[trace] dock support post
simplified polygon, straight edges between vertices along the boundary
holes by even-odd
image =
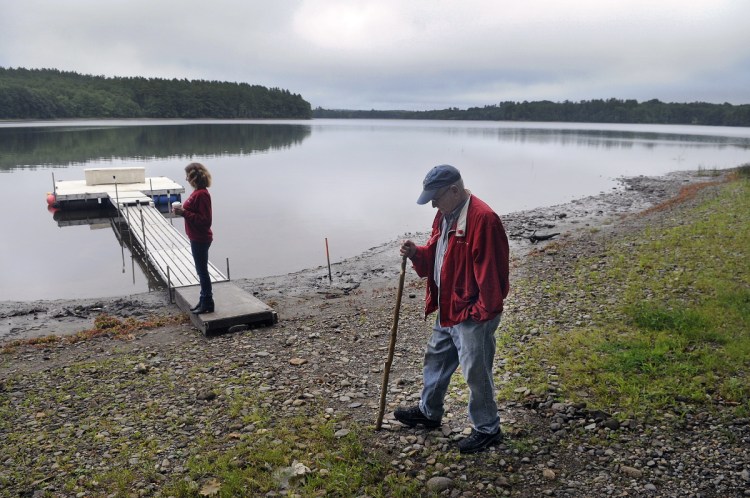
[[[116,208],[118,211],[119,213],[120,207],[119,202],[119,198],[118,187],[115,174],[114,176],[113,174],[114,186],[115,184],[116,198],[116,204],[117,204]]]
[[[174,216],[172,208],[170,191],[171,190],[167,189],[167,204],[170,215],[169,217],[170,225],[173,225],[173,220]]]
[[[227,276],[227,280],[231,280],[230,274],[229,259],[227,256],[226,260]]]

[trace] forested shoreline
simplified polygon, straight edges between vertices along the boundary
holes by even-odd
[[[496,121],[565,122],[656,124],[671,124],[725,126],[750,126],[750,105],[714,104],[702,102],[686,103],[667,103],[654,99],[644,102],[611,98],[606,100],[592,100],[576,102],[553,102],[549,101],[521,102],[510,101],[466,109],[450,108],[440,110],[418,111],[390,110],[359,110],[325,109],[319,107],[313,110],[313,118],[362,119],[481,120]]]
[[[94,76],[49,69],[0,68],[0,119],[128,118],[178,118],[265,119],[272,118],[311,119],[311,105],[300,96],[284,89],[239,83],[200,80]]]
[[[397,119],[562,122],[706,125],[711,126],[750,126],[750,104],[668,103],[654,99],[642,102],[612,98],[588,100],[577,102],[528,101],[518,102],[511,101],[464,109],[453,107],[440,110],[413,111],[401,110],[360,110],[312,108],[309,102],[285,89],[238,83],[200,80],[93,76],[51,69],[0,68],[0,119],[145,118],[289,119],[331,118],[342,119]]]

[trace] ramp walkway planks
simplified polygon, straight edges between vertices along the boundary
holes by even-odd
[[[158,209],[151,205],[140,205],[134,206],[120,205],[119,209],[122,217],[126,222],[133,237],[139,244],[145,255],[164,281],[171,287],[181,287],[200,284],[196,273],[189,241],[176,229],[167,220]],[[209,261],[209,272],[212,282],[225,281],[229,279]]]

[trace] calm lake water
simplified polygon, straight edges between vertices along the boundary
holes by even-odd
[[[210,259],[223,270],[229,257],[232,279],[280,274],[326,264],[325,238],[334,263],[404,234],[428,229],[435,210],[415,204],[425,173],[435,164],[450,163],[461,169],[467,186],[502,215],[539,206],[553,205],[615,188],[619,176],[660,175],[674,170],[723,169],[750,162],[750,128],[532,123],[357,120],[315,120],[311,121],[96,121],[0,123],[0,199],[3,215],[0,219],[0,300],[26,300],[126,295],[154,289],[126,248],[122,248],[109,224],[60,226],[46,206],[46,193],[52,190],[52,174],[58,180],[83,180],[85,167],[145,166],[147,176],[166,176],[186,186],[183,167],[191,161],[203,162],[213,173],[214,241]],[[182,219],[173,220],[182,231]]]

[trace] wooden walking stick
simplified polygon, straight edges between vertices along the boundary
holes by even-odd
[[[401,302],[403,291],[405,278],[407,257],[403,256],[401,264],[401,270],[396,300],[396,305],[394,311],[387,359],[384,367],[379,410],[375,430],[380,430],[382,426],[382,422],[385,410],[387,389],[390,371],[393,359],[395,349]]]

